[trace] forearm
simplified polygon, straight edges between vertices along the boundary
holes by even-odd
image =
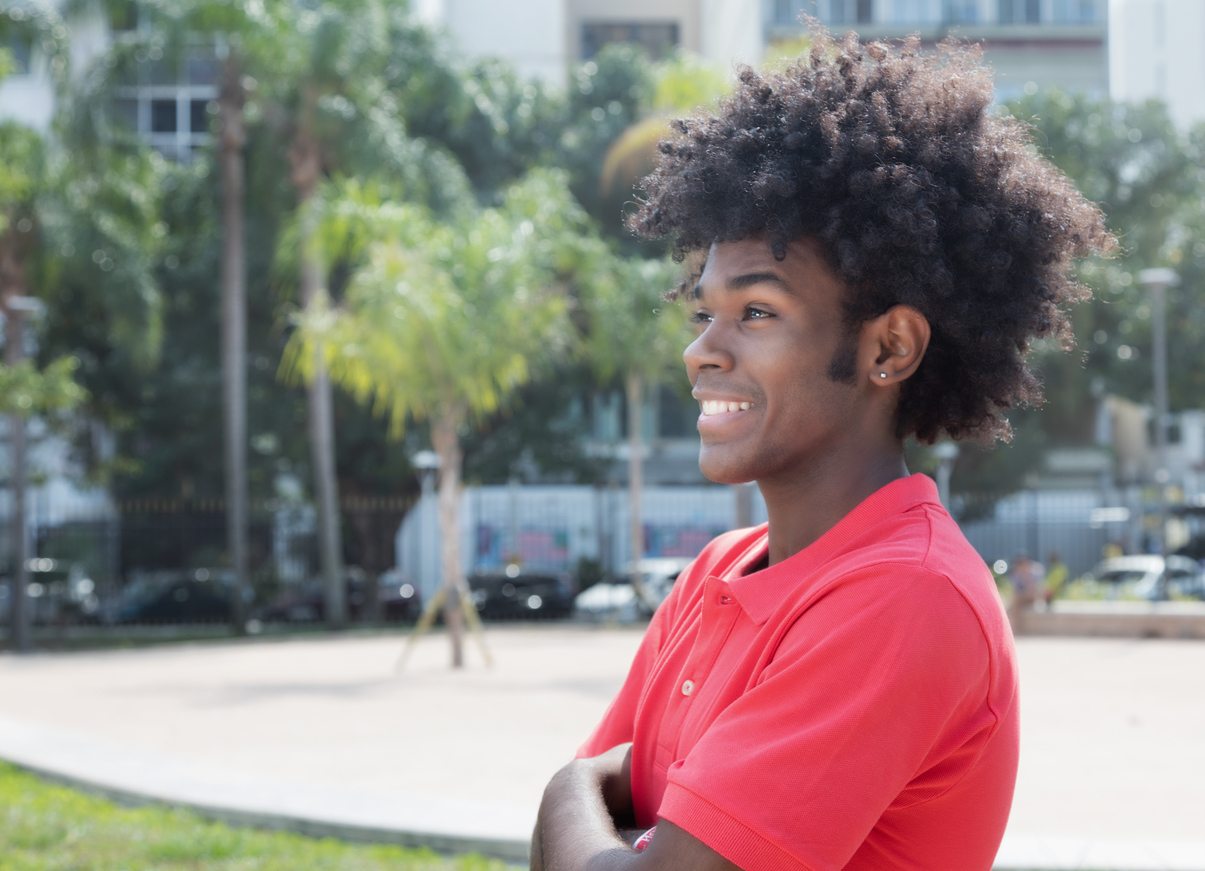
[[[604,796],[608,791],[607,778],[591,760],[579,760],[562,769],[552,779],[545,791],[532,844],[532,871],[602,871],[625,868],[637,855],[621,837]]]

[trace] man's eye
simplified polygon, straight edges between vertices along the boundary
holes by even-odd
[[[713,316],[709,313],[701,310],[697,310],[690,315],[689,320],[692,324],[703,324],[711,322]]]
[[[745,312],[745,318],[751,320],[772,318],[773,314],[760,308],[752,307],[746,307]]]

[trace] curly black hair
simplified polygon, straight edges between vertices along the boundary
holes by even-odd
[[[780,259],[793,239],[813,237],[848,289],[844,305],[848,332],[898,303],[913,306],[928,318],[933,336],[921,366],[903,385],[896,418],[897,435],[931,443],[945,431],[951,438],[1010,439],[1005,409],[1042,402],[1041,385],[1025,360],[1034,338],[1055,337],[1068,349],[1074,343],[1065,308],[1090,295],[1071,275],[1074,260],[1116,245],[1097,206],[1085,200],[1064,175],[1035,151],[1025,124],[989,112],[993,85],[976,48],[944,42],[935,53],[923,54],[915,36],[897,44],[859,42],[855,33],[838,40],[815,28],[810,55],[780,74],[766,75],[742,67],[737,87],[714,114],[674,121],[674,133],[660,144],[660,164],[643,182],[645,196],[629,223],[644,238],[672,238],[675,259],[705,251],[713,242],[765,238]]]

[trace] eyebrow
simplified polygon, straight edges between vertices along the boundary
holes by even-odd
[[[778,286],[780,290],[790,293],[791,289],[780,275],[772,272],[754,272],[739,274],[729,279],[725,284],[728,291],[739,291],[760,284],[773,284]],[[695,284],[691,297],[696,300],[700,299],[702,295],[702,284]]]

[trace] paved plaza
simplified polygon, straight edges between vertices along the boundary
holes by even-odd
[[[195,644],[120,651],[0,656],[0,757],[119,795],[161,798],[208,809],[219,816],[312,831],[425,843],[449,849],[473,847],[520,859],[544,783],[580,742],[616,690],[639,639],[638,629],[552,625],[489,628],[486,637],[495,665],[486,667],[476,646],[467,647],[469,668],[451,672],[446,639],[437,633],[422,639],[401,675],[394,672],[404,635],[379,634]],[[1023,690],[1023,746],[1018,792],[998,867],[1017,869],[1162,869],[1205,871],[1205,643],[1188,641],[1023,638],[1018,642]]]

